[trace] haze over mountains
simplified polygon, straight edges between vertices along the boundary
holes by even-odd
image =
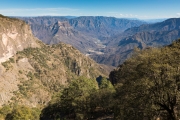
[[[37,17],[33,18],[21,18],[31,25],[34,35],[47,44],[52,44],[57,43],[60,41],[70,44],[82,51],[80,52],[86,53],[91,49],[95,50],[100,47],[104,47],[101,42],[104,38],[112,36],[115,34],[119,33],[126,29],[130,27],[142,25],[141,24],[145,22],[143,22],[135,20],[130,20],[113,18],[105,17],[80,17],[72,19],[68,19],[61,17]],[[63,24],[63,26],[61,25],[59,24]]]
[[[108,65],[117,66],[123,62],[123,61],[129,57],[135,47],[142,49],[149,47],[153,47],[162,46],[170,44],[174,40],[180,37],[179,34],[179,24],[180,18],[174,18],[166,20],[165,21],[151,24],[139,20],[121,19],[110,17],[103,17],[99,16],[95,17],[91,16],[83,16],[81,17],[77,17],[68,19],[63,17],[29,17],[19,18],[25,20],[29,25],[30,23],[34,35],[47,44],[56,44],[61,41],[72,45],[83,53],[93,58],[96,62]]]
[[[122,33],[119,33],[121,34],[109,38],[107,41],[109,41],[106,48],[106,54],[104,55],[96,55],[92,57],[95,59],[100,61],[97,62],[101,62],[101,63],[114,65],[116,66],[123,62],[130,54],[133,51],[134,47],[139,47],[137,48],[143,49],[147,47],[160,47],[166,45],[168,45],[174,41],[174,40],[179,38],[180,36],[180,27],[179,29],[180,23],[180,18],[171,18],[173,19],[169,19],[162,22],[151,24],[144,24],[138,27],[129,28]]]
[[[140,26],[140,25],[145,24],[145,22],[137,20],[120,19],[111,17],[101,17],[103,16],[96,17],[90,16],[78,17],[70,19],[68,19],[64,17],[51,17],[47,16],[45,17],[21,17],[20,19],[24,20],[29,24],[30,24],[34,35],[45,43],[48,44],[56,44],[60,42],[60,41],[72,45],[83,53],[90,56],[96,54],[104,54],[103,50],[106,46],[107,42],[107,38],[111,37],[117,34],[121,33],[128,28]]]

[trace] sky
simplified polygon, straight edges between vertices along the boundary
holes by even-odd
[[[171,18],[175,18],[180,17],[180,0],[0,0],[0,14],[7,16],[104,16],[122,18],[129,18],[148,19],[152,19]]]

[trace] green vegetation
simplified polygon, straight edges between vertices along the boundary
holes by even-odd
[[[180,58],[180,51],[179,53],[180,45],[180,39],[171,45],[163,48],[156,49],[154,48],[141,51],[137,51],[135,55],[124,63],[120,65],[118,70],[112,72],[111,75],[112,81],[117,81],[117,88],[116,99],[118,100],[116,104],[117,104],[115,112],[115,118],[124,120],[125,119],[133,120],[148,119],[152,119],[159,118],[165,120],[178,120],[180,117],[180,105],[179,107],[180,99],[180,70],[180,64],[179,66]]]
[[[54,101],[42,110],[41,116],[41,120],[46,120],[47,118],[56,120],[61,119],[78,119],[76,120],[92,119],[109,118],[119,120],[152,120],[156,119],[165,120],[179,120],[180,116],[180,73],[179,69],[180,55],[179,48],[180,50],[180,39],[171,45],[163,48],[149,48],[142,51],[137,49],[135,53],[131,58],[127,60],[115,70],[111,72],[110,76],[111,80],[114,84],[114,88],[111,84],[106,78],[100,77],[98,88],[95,82],[91,83],[94,80],[89,80],[85,78],[81,78],[72,81],[68,87],[63,90],[62,94],[60,94],[59,98]]]
[[[17,105],[13,106],[5,105],[7,106],[3,106],[1,109],[0,107],[0,119],[11,120],[39,120],[40,110],[41,109],[26,107],[28,106],[21,106]]]
[[[14,108],[11,112],[12,113],[7,114],[5,120],[39,120],[39,118],[40,110],[39,110],[35,108],[30,108],[26,106],[18,106]]]
[[[74,119],[81,120],[99,117],[100,116],[104,116],[105,113],[111,113],[111,111],[109,111],[110,106],[107,104],[110,104],[109,98],[111,98],[111,95],[114,91],[112,84],[110,88],[109,87],[108,89],[108,85],[104,85],[107,86],[105,89],[105,87],[101,89],[100,87],[100,90],[97,83],[95,80],[89,79],[82,77],[81,77],[77,79],[72,81],[68,87],[63,90],[61,95],[60,96],[58,100],[57,98],[55,103],[54,101],[53,104],[49,104],[47,107],[42,110],[41,117],[42,120],[47,119],[56,119],[54,120],[63,119]],[[104,82],[104,84],[108,83],[109,82]],[[103,81],[107,81],[105,78]],[[102,114],[98,114],[101,113],[102,111]]]
[[[9,58],[9,60],[11,63],[15,63],[15,62],[13,58]]]
[[[18,54],[22,57],[19,57],[19,59],[23,57],[23,56],[29,58],[30,58],[36,61],[37,64],[40,65],[40,67],[47,68],[49,69],[49,66],[47,65],[47,61],[51,59],[48,57],[51,51],[49,49],[41,48],[42,49],[38,48],[28,48],[24,49],[24,50],[17,53]],[[31,63],[34,65],[36,65],[35,63]],[[35,70],[37,71],[40,69]]]
[[[7,62],[0,63],[6,68],[6,72],[7,71],[11,68],[12,68],[11,62],[9,61],[5,61]]]
[[[6,72],[7,71],[11,68],[12,68],[12,63],[15,63],[14,58],[9,58],[9,60],[5,62],[0,63],[6,68]]]
[[[4,119],[8,113],[9,114],[12,110],[12,108],[8,105],[6,105],[0,108],[0,119]]]
[[[62,43],[55,45],[49,46],[45,45],[41,42],[39,42],[39,43],[41,47],[39,48],[27,48],[22,51],[17,52],[16,57],[9,60],[12,62],[4,63],[3,64],[4,66],[8,68],[8,65],[12,63],[14,60],[17,63],[24,58],[28,60],[28,61],[34,69],[34,70],[31,71],[19,70],[19,74],[26,74],[27,78],[23,78],[25,79],[32,80],[35,82],[39,81],[40,85],[44,86],[49,92],[54,93],[61,91],[63,87],[62,86],[68,83],[73,79],[75,79],[79,77],[80,76],[84,76],[92,78],[96,78],[100,73],[101,69],[97,68],[98,69],[94,68],[97,66],[93,66],[94,62],[89,59],[85,57],[81,54],[77,52],[76,51],[75,49]]]

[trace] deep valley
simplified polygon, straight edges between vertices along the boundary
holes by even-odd
[[[173,18],[158,22],[148,23],[141,20],[99,16],[86,16],[76,17],[50,16],[28,17],[9,17],[0,15],[0,95],[0,119],[5,120],[85,120],[155,120],[178,120],[180,117],[180,94],[179,90],[180,86],[180,73],[179,69],[180,55],[180,18]]]

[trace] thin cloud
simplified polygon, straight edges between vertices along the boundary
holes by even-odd
[[[62,12],[66,13],[69,12],[69,13],[72,12],[76,12],[80,9],[65,8],[40,8],[24,9],[20,9],[16,8],[18,9],[0,9],[0,14],[9,15],[9,16],[12,15],[29,15],[33,14],[40,15],[49,13],[53,13],[54,15],[57,14],[57,15],[61,13]]]
[[[113,12],[106,12],[108,16],[111,16],[121,18],[137,18],[139,16],[136,14],[131,14],[125,13],[115,12],[111,11]]]
[[[178,16],[180,16],[180,13],[177,13]]]
[[[119,12],[117,12],[107,12],[107,14],[115,14]]]
[[[38,11],[36,10],[45,11],[43,10],[48,11],[57,11],[62,10],[75,11],[79,10],[79,9],[65,8],[34,8],[30,9],[0,9],[0,12],[4,12],[15,11]]]

